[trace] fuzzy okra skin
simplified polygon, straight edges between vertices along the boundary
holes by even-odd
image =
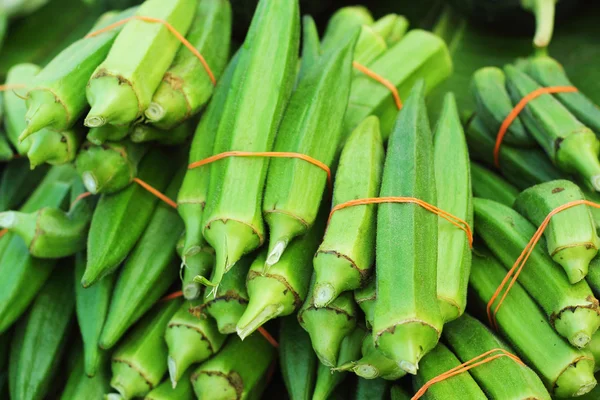
[[[70,129],[60,132],[55,132],[48,129],[43,129],[30,139],[31,144],[27,152],[27,156],[29,160],[32,169],[44,163],[55,165],[61,165],[73,161],[76,157],[83,139],[80,129]]]
[[[401,99],[405,99],[411,89],[419,79],[425,79],[425,92],[429,92],[452,73],[452,62],[446,45],[442,39],[431,33],[416,29],[410,31],[403,39],[366,67],[388,80],[397,88]],[[385,142],[392,132],[398,111],[390,90],[380,83],[361,73],[353,79],[350,97],[344,123],[344,136],[350,134],[358,124],[370,115],[377,115],[380,119],[382,136]],[[397,59],[403,59],[404,63],[398,64]]]
[[[110,306],[99,342],[100,348],[112,348],[131,326],[159,299],[177,278],[176,256],[175,245],[183,230],[183,224],[176,210],[161,201],[156,207],[147,226],[127,258],[122,268],[110,300]],[[165,192],[166,197],[173,198],[179,189],[184,170],[180,170],[171,181]]]
[[[197,399],[202,400],[249,399],[260,399],[266,384],[267,374],[269,367],[276,357],[276,350],[260,333],[254,333],[243,341],[234,335],[230,337],[224,347],[212,358],[201,364],[192,374],[191,379]]]
[[[27,316],[18,323],[12,340],[9,364],[9,382],[11,398],[29,400],[44,399],[56,372],[67,340],[70,326],[73,319],[74,304],[73,287],[74,283],[72,266],[63,265],[50,278],[37,296],[28,312]]]
[[[0,333],[5,332],[27,308],[52,272],[56,264],[56,260],[46,260],[35,258],[30,254],[27,246],[20,237],[12,233],[8,233],[0,239],[0,279]],[[32,212],[43,207],[57,207],[65,203],[74,180],[76,179],[76,173],[70,165],[53,167],[21,208],[20,212]]]
[[[215,140],[214,154],[234,150],[255,152],[270,151],[294,84],[299,44],[299,7],[298,0],[279,2],[260,0],[239,56]],[[261,209],[264,188],[269,160],[262,157],[230,157],[218,161],[212,165],[206,207],[203,217],[203,236],[216,251],[216,263],[211,278],[212,292],[216,290],[224,274],[245,254],[259,247],[264,241],[265,232]],[[270,79],[262,79],[259,75],[268,70]],[[273,37],[278,37],[278,46],[273,46]]]
[[[358,378],[356,389],[356,392],[353,398],[355,400],[387,400],[389,397],[389,392],[390,382],[383,379],[366,379]]]
[[[204,310],[217,321],[218,329],[222,334],[236,333],[236,325],[248,306],[249,298],[246,286],[246,278],[253,259],[252,254],[244,257],[237,263],[236,268],[225,274],[221,283],[215,293],[207,293],[204,299]]]
[[[396,380],[406,375],[406,371],[400,368],[396,362],[387,357],[379,350],[375,347],[371,335],[367,335],[364,339],[362,345],[362,357],[340,366],[335,370],[352,370],[355,374],[364,379],[370,380],[380,378],[386,380]]]
[[[471,162],[470,166],[472,185],[473,195],[476,197],[494,200],[511,208],[519,194],[519,190],[494,172],[486,168],[475,162]]]
[[[312,16],[306,14],[302,19],[302,44],[300,65],[296,81],[296,85],[302,80],[309,70],[311,70],[315,64],[317,64],[320,57],[322,55],[321,46],[318,29]]]
[[[551,218],[544,232],[547,246],[547,251],[554,261],[560,264],[566,273],[570,283],[576,283],[583,279],[587,273],[589,263],[597,254],[600,241],[596,232],[596,225],[588,206],[582,205],[562,211]],[[567,203],[578,200],[585,200],[585,197],[577,185],[567,180],[556,180],[537,185],[527,189],[520,194],[514,204],[513,208],[536,226],[540,225],[552,210]]]
[[[154,93],[182,44],[164,24],[138,20],[132,20],[125,25],[117,36],[107,56],[92,74],[87,85],[86,95],[91,108],[83,123],[90,128],[97,127],[110,123],[114,125],[124,125],[129,124],[141,116],[148,107]],[[174,0],[167,2],[160,0],[147,0],[137,10],[135,15],[156,18],[166,21],[181,34],[185,36],[192,22],[195,12],[197,2],[192,0]]]
[[[107,142],[97,146],[90,143],[86,143],[78,154],[75,162],[76,168],[82,179],[88,191],[94,194],[102,193],[110,194],[115,193],[127,187],[137,175],[138,166],[141,160],[149,148],[147,145],[133,143],[129,140],[124,140],[117,142]]]
[[[133,329],[127,335],[115,350],[111,359],[112,378],[110,383],[113,388],[118,391],[122,399],[126,400],[144,396],[159,384],[167,369],[167,347],[163,337],[168,322],[181,305],[180,300],[171,300],[165,303],[160,304]]]
[[[497,134],[502,124],[514,107],[509,94],[506,88],[506,77],[502,69],[495,67],[485,67],[476,71],[473,75],[471,81],[471,91],[476,101],[476,111],[477,115],[489,131]],[[503,139],[503,143],[518,147],[532,147],[536,146],[536,142],[527,131],[518,116],[509,126]]]
[[[527,366],[519,364],[513,360],[506,357],[501,357],[493,361],[474,368],[469,371],[486,395],[491,398],[550,400],[550,395],[537,375]],[[466,362],[491,350],[500,348],[514,354],[513,350],[506,345],[479,321],[469,315],[465,314],[459,319],[448,324],[444,328],[443,337],[449,347],[462,362]]]
[[[17,158],[4,165],[0,179],[0,212],[16,208],[33,192],[49,170],[49,166],[43,166],[32,170],[30,169],[26,158]]]
[[[590,189],[600,191],[600,162],[598,158],[600,150],[600,142],[594,133],[569,112],[570,111],[551,95],[542,95],[528,103],[521,115],[521,119],[536,140],[556,166],[566,173],[577,175]],[[512,100],[517,102],[527,95],[541,87],[535,81],[515,67],[508,65],[504,68],[508,79],[507,84]]]
[[[388,50],[385,40],[377,33],[371,27],[362,25],[359,38],[355,47],[353,60],[363,65],[366,65],[372,62]],[[353,76],[362,73],[354,69]]]
[[[224,344],[227,335],[220,334],[215,320],[202,314],[200,301],[184,302],[168,323],[165,333],[165,339],[168,349],[168,357],[167,361],[170,380],[174,388],[183,380],[189,381],[189,376],[185,379],[185,374],[189,373],[191,365],[203,362],[218,352]]]
[[[82,400],[95,400],[103,398],[104,395],[110,391],[110,374],[107,356],[103,356],[97,372],[93,377],[89,377],[86,373],[85,368],[84,354],[81,350],[77,349],[78,354],[75,357],[75,364],[70,372],[68,379],[60,396],[60,400],[71,400],[75,399]]]
[[[338,358],[343,339],[355,329],[357,322],[357,315],[356,304],[350,292],[343,293],[327,306],[319,308],[314,306],[314,274],[310,284],[310,290],[304,303],[297,315],[298,320],[301,326],[309,333],[313,347],[321,363],[329,367],[335,367],[338,363]]]
[[[323,37],[322,46],[325,51],[333,47],[338,46],[341,41],[342,43],[347,35],[359,29],[363,26],[369,26],[373,24],[374,20],[369,9],[363,6],[347,6],[339,9],[332,15],[327,24]]]
[[[318,359],[312,348],[310,337],[306,331],[301,327],[295,315],[291,315],[280,319],[279,344],[279,360],[281,371],[286,388],[291,400],[311,400],[315,384],[318,363]]]
[[[102,145],[104,142],[109,141],[116,142],[125,139],[129,134],[131,130],[131,126],[127,125],[117,126],[108,124],[102,126],[90,129],[87,134],[86,139],[91,143],[98,146]]]
[[[27,126],[20,135],[21,140],[45,128],[60,132],[71,128],[82,115],[87,107],[85,92],[88,81],[95,69],[106,57],[115,39],[122,27],[118,27],[97,36],[83,38],[73,43],[61,52],[36,75],[27,94],[27,113],[25,119]],[[100,17],[99,21],[95,25],[90,32],[94,32],[133,15],[135,8],[131,8],[122,12],[109,12]]]
[[[31,142],[27,139],[20,141],[19,136],[26,126],[25,117],[27,110],[26,104],[23,100],[27,92],[27,88],[33,80],[36,74],[41,70],[39,66],[32,64],[16,64],[8,72],[5,85],[24,85],[25,88],[20,87],[12,90],[7,90],[2,93],[3,98],[4,116],[4,125],[7,136],[19,155],[25,155],[29,149]]]
[[[308,155],[330,167],[333,163],[341,138],[341,129],[351,85],[352,67],[352,60],[357,34],[349,36],[335,48],[325,53],[299,83],[290,100],[277,133],[274,150],[278,152],[292,152]],[[286,248],[293,239],[306,233],[314,224],[327,182],[327,174],[319,168],[303,160],[281,158],[270,160],[262,207],[264,217],[269,227],[269,251],[265,265],[266,271],[279,261]]]
[[[468,150],[454,95],[450,92],[445,98],[442,110],[434,135],[434,162],[437,197],[437,207],[467,222],[469,226],[473,226],[473,210],[470,166]],[[437,293],[441,312],[445,322],[458,318],[464,312],[467,301],[467,291],[471,260],[471,252],[469,239],[465,233],[443,218],[439,218],[438,225]]]
[[[170,129],[199,112],[208,101],[213,93],[214,87],[207,72],[196,56],[186,46],[182,45],[154,94],[151,102],[144,115],[152,125],[162,129]],[[219,79],[228,61],[231,33],[232,16],[229,0],[199,0],[195,15],[186,39],[202,54],[216,79]]]
[[[429,400],[462,399],[482,400],[487,398],[485,394],[471,375],[471,371],[466,371],[447,379],[436,383],[429,387],[423,397]],[[415,391],[421,388],[425,383],[443,373],[460,365],[461,362],[447,347],[440,343],[429,353],[422,360],[421,367],[418,374],[413,379],[413,387]]]
[[[407,18],[401,15],[391,13],[384,16],[375,21],[371,27],[375,33],[376,33],[384,39],[387,46],[392,46],[399,42],[405,35],[409,27],[409,22]]]
[[[81,283],[84,287],[88,287],[104,276],[114,271],[130,252],[144,231],[150,220],[159,199],[136,183],[113,195],[103,195],[100,199],[93,215],[88,238],[88,256],[86,270]],[[170,154],[159,149],[153,149],[141,160],[138,177],[156,189],[162,192],[174,174],[175,164],[169,161]]]
[[[190,379],[191,375],[191,371],[188,371],[182,378],[175,388],[173,388],[172,383],[168,380],[164,381],[151,391],[144,397],[144,400],[194,400],[194,395],[193,388]]]
[[[366,325],[370,330],[372,328],[374,319],[375,303],[377,298],[376,289],[376,278],[374,277],[362,288],[358,289],[354,291],[354,298],[357,304],[365,315]]]
[[[412,396],[407,393],[403,388],[397,385],[393,385],[390,391],[391,400],[410,400]]]
[[[537,305],[517,281],[496,315],[496,319],[501,333],[507,338],[522,360],[535,370],[552,396],[559,397],[567,397],[583,395],[595,387],[596,381],[593,374],[594,360],[589,352],[572,346],[554,331]],[[506,271],[497,260],[487,250],[479,249],[474,255],[470,280],[470,287],[473,293],[472,304],[483,309],[505,277]]]
[[[323,239],[315,256],[313,263],[316,275],[315,290],[315,307],[325,307],[342,292],[357,289],[364,286],[369,279],[375,259],[376,205],[361,205],[338,211],[332,216]],[[336,176],[333,194],[333,206],[355,199],[378,197],[385,154],[381,138],[378,119],[372,116],[365,119],[349,137],[342,151]]]
[[[376,243],[377,247],[376,261],[377,265],[377,294],[373,327],[373,336],[376,346],[385,354],[400,364],[401,368],[412,374],[417,374],[419,360],[438,343],[443,323],[436,291],[437,252],[430,251],[438,247],[438,216],[415,204],[382,204],[378,206]],[[380,196],[400,196],[413,197],[431,204],[436,205],[436,188],[434,164],[434,151],[424,98],[424,82],[420,81],[413,89],[397,120],[396,126],[390,137],[383,174]],[[398,226],[405,227],[399,231]]]
[[[539,83],[544,86],[573,86],[572,82],[568,78],[561,64],[553,58],[546,56],[537,56],[528,60],[525,69],[528,75],[535,79]],[[572,93],[556,93],[555,95],[562,104],[578,119],[584,124],[590,128],[598,135],[600,135],[600,110],[597,105],[581,92],[576,92]]]

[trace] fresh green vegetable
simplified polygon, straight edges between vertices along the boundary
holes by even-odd
[[[10,68],[7,75],[5,84],[9,86],[14,86],[14,89],[8,90],[3,92],[4,122],[4,126],[7,136],[19,155],[25,155],[31,144],[30,140],[19,141],[19,136],[26,126],[25,115],[27,110],[25,102],[23,100],[27,92],[27,88],[41,69],[35,64],[16,64]]]
[[[12,149],[4,132],[0,130],[0,162],[4,162],[9,161],[13,158],[14,154]]]
[[[390,382],[383,379],[365,379],[359,378],[357,383],[356,392],[354,396],[354,400],[384,400],[388,399],[389,390]]]
[[[388,47],[383,37],[382,37],[370,27],[363,25],[360,30],[360,34],[354,52],[354,56],[353,60],[363,65],[366,65],[372,62],[387,51]],[[361,74],[359,70],[354,70],[353,75]]]
[[[181,144],[186,142],[191,135],[193,134],[194,130],[188,121],[185,121],[178,126],[167,131],[161,130],[151,125],[144,124],[136,125],[131,133],[130,137],[132,142],[136,143],[155,142],[164,145],[172,146]]]
[[[475,162],[471,162],[470,166],[473,194],[476,197],[494,200],[511,208],[519,194],[519,190],[494,172],[486,168]]]
[[[131,130],[131,126],[127,125],[117,126],[108,124],[98,127],[91,128],[88,132],[86,137],[88,141],[95,145],[99,146],[108,141],[120,141],[126,138],[129,134]]]
[[[406,375],[406,372],[394,361],[384,355],[381,351],[376,348],[371,335],[367,335],[364,339],[362,345],[362,357],[358,359],[339,366],[336,370],[351,370],[361,378],[371,380],[379,378],[386,380],[396,380]]]
[[[369,26],[373,24],[374,20],[368,8],[361,6],[347,6],[339,9],[331,16],[326,27],[322,42],[323,50],[326,51],[333,47],[338,46],[340,42],[344,41],[345,37],[349,34],[357,31],[363,26]]]
[[[372,28],[377,34],[384,38],[387,46],[393,46],[403,38],[408,30],[409,26],[409,22],[407,18],[401,15],[394,14],[388,14],[380,18],[373,23]]]
[[[194,281],[195,276],[205,276],[209,273],[214,261],[214,253],[210,253],[210,248],[207,248],[206,251],[200,251],[192,255],[187,256],[185,263],[182,261],[180,268],[180,277],[182,281],[182,290],[184,298],[188,300],[194,300],[199,298],[204,288],[202,284]],[[176,248],[179,256],[183,261],[183,253],[185,237],[185,232],[179,238]]]
[[[194,394],[192,385],[190,380],[191,374],[189,370],[174,389],[169,379],[164,381],[151,391],[143,398],[146,400],[190,400],[194,399]]]
[[[317,64],[320,57],[322,55],[321,46],[318,29],[314,20],[309,14],[302,17],[302,51],[298,76],[296,82],[299,83],[307,73],[310,70]]]
[[[410,400],[412,396],[408,395],[408,393],[401,387],[397,385],[393,385],[390,391],[391,399],[392,400]]]
[[[310,337],[307,333],[299,324],[295,315],[291,315],[281,319],[279,335],[279,362],[284,382],[291,400],[311,400],[315,384],[318,361],[317,357],[312,348]]]
[[[103,356],[99,364],[99,368],[92,378],[86,375],[84,356],[83,352],[78,348],[74,368],[70,372],[69,376],[61,395],[60,400],[95,400],[103,398],[104,394],[110,392],[110,374],[108,366],[108,357]]]
[[[375,303],[377,298],[376,291],[376,278],[372,277],[369,281],[364,288],[358,289],[354,291],[354,298],[357,304],[361,309],[365,315],[366,324],[369,329],[372,329],[375,311]]]
[[[33,170],[30,169],[26,158],[17,158],[4,165],[0,180],[0,211],[4,211],[17,208],[37,187],[48,171],[49,167],[43,166],[37,168]]]
[[[47,163],[53,165],[60,165],[68,163],[75,159],[83,138],[79,131],[75,129],[70,129],[59,133],[47,129],[43,129],[30,139],[30,146],[27,153],[30,163],[32,169],[43,163]]]

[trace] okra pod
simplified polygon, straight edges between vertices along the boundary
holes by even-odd
[[[357,375],[362,378],[370,380],[380,378],[386,380],[396,380],[406,375],[406,372],[393,360],[385,356],[381,351],[376,348],[371,335],[367,335],[364,339],[362,345],[362,357],[342,365],[335,370],[351,370]]]
[[[36,297],[27,314],[17,325],[11,345],[9,370],[10,394],[12,399],[21,399],[25,400],[44,399],[51,385],[53,377],[58,371],[58,367],[67,339],[72,320],[74,307],[73,287],[74,283],[72,267],[68,265],[62,265],[50,278]]]
[[[412,396],[411,396],[401,387],[397,385],[393,385],[390,391],[391,400],[410,400]]]
[[[374,61],[388,50],[388,48],[384,38],[374,31],[371,27],[363,25],[360,30],[360,35],[355,47],[353,60],[363,65],[368,65]],[[356,70],[352,72],[354,77],[362,72]]]
[[[145,112],[145,116],[152,125],[162,129],[170,129],[199,112],[208,101],[213,92],[213,84],[207,72],[197,57],[186,46],[181,46],[171,65],[164,75],[161,82],[153,95],[152,100]],[[194,19],[186,38],[194,48],[200,52],[206,61],[214,75],[215,79],[219,79],[228,61],[231,33],[231,7],[228,0],[201,0],[197,2]]]
[[[201,303],[196,302],[184,302],[168,323],[165,333],[165,339],[168,349],[168,357],[167,361],[170,380],[173,387],[177,387],[183,379],[189,381],[189,376],[185,379],[184,374],[190,371],[189,367],[193,364],[202,362],[219,352],[225,341],[226,336],[220,333],[215,320],[197,311]]]
[[[432,385],[428,388],[424,397],[429,400],[464,399],[482,400],[487,398],[485,394],[471,375],[471,371],[465,371],[448,379],[443,380]],[[447,347],[440,343],[429,353],[423,357],[418,374],[413,379],[413,387],[416,392],[419,389],[428,381],[446,372],[451,369],[459,366],[461,362]]]
[[[475,98],[476,108],[476,115],[483,123],[488,131],[497,135],[502,124],[513,109],[511,98],[506,88],[506,77],[502,69],[495,67],[485,67],[476,71],[473,75],[471,81],[471,92]],[[518,116],[517,116],[509,126],[503,139],[503,143],[517,147],[536,147],[536,142],[528,132]]]
[[[369,329],[372,329],[375,311],[375,303],[377,298],[376,291],[376,278],[372,277],[365,287],[354,291],[354,298],[357,304],[365,315],[366,325]]]
[[[595,365],[594,370],[595,373],[599,371],[600,369],[600,332],[596,332],[592,337],[591,341],[589,342],[587,347],[586,348],[592,355],[595,361]]]
[[[527,61],[525,71],[540,84],[544,86],[573,86],[572,82],[568,78],[561,64],[556,60],[547,56],[538,56],[532,58]],[[581,92],[576,92],[572,93],[556,93],[555,95],[562,104],[578,119],[585,125],[592,129],[598,135],[600,135],[600,110],[596,104]]]
[[[471,173],[473,196],[486,199],[494,200],[511,208],[519,194],[519,190],[496,173],[475,162],[471,162],[470,167]]]
[[[546,245],[545,240],[541,239],[529,257],[529,261],[522,270],[518,280],[544,311],[550,324],[575,347],[584,348],[600,325],[600,312],[598,302],[593,296],[591,289],[584,280],[571,285],[563,269],[555,263],[543,249]],[[535,232],[535,227],[516,211],[491,200],[475,199],[474,203],[475,215],[475,230],[494,254],[503,264],[506,269],[511,268]]]
[[[70,374],[60,397],[60,400],[71,400],[75,399],[82,400],[93,400],[102,399],[105,393],[110,392],[110,374],[107,356],[103,356],[96,374],[92,377],[86,375],[84,356],[82,351],[77,349],[78,353],[76,357],[75,364]]]
[[[410,31],[403,39],[366,67],[383,77],[394,85],[398,91],[401,99],[405,98],[418,79],[425,79],[425,92],[429,92],[452,73],[452,62],[446,45],[442,39],[431,33],[416,29]],[[380,83],[361,73],[353,79],[349,103],[344,122],[344,130],[345,136],[351,133],[360,122],[370,115],[379,116],[381,127],[382,137],[386,142],[393,128],[398,112],[398,108],[389,89]],[[397,59],[403,59],[404,63],[398,64]]]
[[[594,359],[588,351],[577,349],[573,347],[553,330],[542,312],[520,283],[516,282],[495,317],[501,333],[510,342],[520,358],[535,370],[552,396],[561,397],[580,396],[590,391],[597,383],[593,375]],[[473,293],[472,304],[477,305],[479,309],[484,308],[505,276],[506,271],[497,260],[487,251],[479,248],[473,257],[470,285]]]
[[[90,128],[99,127],[108,123],[115,125],[127,125],[140,117],[148,107],[155,91],[182,44],[164,24],[138,20],[132,20],[127,23],[118,34],[107,56],[92,74],[86,88],[86,95],[91,108],[83,123]],[[163,20],[170,24],[176,31],[185,36],[192,22],[197,2],[192,0],[175,0],[168,2],[157,0],[147,0],[135,12],[136,16],[149,17]]]
[[[279,360],[281,371],[286,388],[291,400],[311,400],[315,384],[318,361],[317,357],[312,348],[310,337],[307,333],[300,325],[295,315],[291,315],[281,319],[279,335]]]
[[[589,269],[588,274],[586,277],[586,281],[589,285],[593,292],[595,296],[600,296],[600,258],[598,256],[591,260],[589,265]]]
[[[144,397],[144,400],[194,400],[194,395],[193,388],[190,379],[191,375],[191,371],[188,371],[181,380],[178,385],[174,388],[169,380],[164,381],[151,391]]]
[[[390,382],[383,379],[368,379],[358,378],[358,380],[356,388],[356,392],[353,398],[355,400],[387,400],[389,396],[389,392]]]
[[[127,256],[143,233],[151,218],[156,205],[159,199],[137,184],[130,186],[118,193],[111,195],[103,195],[100,199],[93,215],[88,238],[88,254],[86,270],[81,282],[84,287],[88,287],[104,276],[114,271]],[[172,177],[175,167],[169,160],[169,154],[157,149],[153,149],[141,160],[138,177],[159,191],[163,191]]]
[[[112,348],[131,326],[161,297],[177,278],[178,269],[175,264],[176,255],[175,246],[178,238],[183,230],[183,225],[175,209],[168,205],[161,202],[155,209],[147,226],[124,263],[111,298],[109,311],[99,340],[100,348]],[[174,198],[179,188],[183,175],[183,169],[172,179],[164,194],[170,198]]]
[[[338,46],[340,42],[344,41],[345,37],[349,34],[358,30],[363,26],[369,26],[373,24],[374,20],[369,9],[363,6],[347,6],[339,9],[332,15],[327,24],[323,38],[322,46],[324,51],[328,51],[330,48]]]
[[[131,125],[127,125],[117,126],[108,124],[102,126],[89,129],[86,137],[89,142],[95,145],[99,146],[108,141],[120,141],[126,138],[130,133],[131,129]]]
[[[188,121],[185,121],[178,126],[165,131],[157,128],[151,125],[144,124],[136,125],[133,130],[130,136],[132,142],[139,143],[154,142],[163,145],[167,145],[171,146],[175,145],[179,145],[186,142],[188,138],[192,135],[194,131]]]
[[[493,361],[476,367],[469,371],[481,388],[489,398],[526,399],[550,400],[550,396],[539,377],[528,366],[520,364],[507,357],[501,357]],[[479,321],[469,315],[465,314],[459,319],[448,324],[444,328],[443,338],[454,353],[463,363],[473,359],[480,355],[495,349],[502,349],[514,354],[514,350],[507,346]]]
[[[258,152],[271,150],[277,130],[294,84],[299,44],[299,7],[298,0],[273,3],[267,0],[260,0],[256,10],[234,73],[215,140],[214,154],[234,150]],[[224,274],[244,255],[259,247],[263,243],[265,234],[261,208],[264,187],[269,160],[261,157],[230,157],[219,161],[211,166],[211,174],[206,208],[203,217],[203,235],[216,252],[216,262],[210,282],[214,293]],[[262,79],[260,72],[269,70],[269,79]],[[272,47],[272,37],[278,37],[278,46]],[[261,110],[258,116],[256,110]]]
[[[43,129],[30,139],[31,144],[27,152],[27,156],[29,160],[32,169],[44,163],[52,165],[60,165],[68,163],[74,160],[76,156],[82,141],[82,136],[77,129],[71,129],[61,132],[55,132],[47,129]]]
[[[335,367],[338,363],[338,358],[343,339],[355,329],[357,323],[356,314],[356,304],[351,293],[347,292],[343,293],[332,302],[325,307],[317,308],[314,304],[314,274],[310,286],[310,290],[305,302],[297,315],[299,323],[310,335],[313,348],[322,364],[329,367]]]
[[[26,99],[27,113],[25,117],[26,127],[20,135],[21,140],[45,128],[60,132],[70,129],[82,115],[87,107],[85,92],[88,81],[94,71],[107,55],[121,27],[118,27],[97,36],[82,38],[64,49],[38,73],[32,83],[32,87],[28,90]],[[93,27],[92,32],[99,30],[133,15],[136,9],[132,8],[122,12],[109,12],[103,15]]]
[[[378,208],[377,241],[377,294],[373,327],[373,336],[376,346],[385,354],[400,364],[401,368],[413,375],[417,373],[419,360],[437,344],[443,323],[436,292],[436,277],[437,253],[430,250],[438,247],[438,216],[415,204],[380,204]],[[436,205],[436,190],[433,143],[424,101],[425,83],[421,81],[415,85],[401,112],[389,142],[382,180],[380,196],[404,196],[413,197],[431,204]],[[406,229],[399,230],[401,225]]]
[[[407,18],[401,15],[391,13],[384,16],[375,21],[371,27],[379,35],[384,38],[387,46],[393,46],[403,38],[408,30],[409,26],[409,22]]]
[[[576,283],[583,279],[587,273],[589,262],[597,255],[600,242],[596,232],[596,225],[588,206],[582,205],[561,212],[551,218],[544,232],[548,253],[554,261],[560,264],[566,273],[570,283]],[[580,200],[585,200],[585,196],[576,184],[566,180],[556,180],[534,186],[523,191],[517,198],[513,206],[515,210],[525,217],[538,228],[550,212],[558,207],[570,202]]]
[[[542,95],[528,103],[521,115],[524,124],[555,165],[565,173],[577,175],[590,189],[600,191],[600,163],[598,156],[600,149],[600,142],[593,132],[568,111],[560,102],[550,95]],[[541,87],[535,81],[513,66],[508,65],[504,68],[508,79],[508,88],[514,102],[518,102],[527,95]]]
[[[275,358],[276,352],[273,346],[259,333],[254,333],[243,341],[236,336],[230,337],[223,349],[212,358],[201,364],[193,373],[191,377],[193,387],[198,400],[223,400],[232,398],[241,399],[257,399],[261,397],[266,384],[268,370]]]
[[[357,289],[364,286],[370,277],[375,258],[376,212],[376,205],[363,205],[337,211],[330,220],[322,242],[315,256],[313,263],[316,275],[315,290],[315,307],[325,307],[342,292]],[[352,133],[345,144],[341,154],[333,194],[333,205],[335,206],[354,199],[378,197],[385,154],[381,137],[377,117],[367,117]]]
[[[286,109],[277,134],[274,150],[278,152],[291,152],[305,154],[329,166],[333,163],[341,137],[341,129],[350,89],[352,72],[352,60],[357,34],[346,38],[339,46],[324,54],[298,85],[294,92]],[[265,265],[266,271],[279,261],[287,246],[293,239],[306,233],[314,225],[327,182],[327,173],[304,160],[279,158],[270,161],[262,207],[264,217],[269,227],[269,250]]]
[[[184,298],[188,300],[194,300],[200,296],[204,288],[202,284],[194,281],[195,276],[206,276],[209,274],[214,262],[214,255],[208,247],[203,250],[187,256],[185,263],[182,261],[180,268],[180,277],[182,281],[182,290]],[[177,253],[183,261],[183,252],[185,237],[185,233],[181,235],[177,244]]]
[[[26,87],[30,85],[36,75],[40,70],[39,66],[32,64],[17,64],[10,68],[7,74],[6,81],[6,85],[15,86],[15,88],[3,92],[4,122],[4,127],[8,138],[16,150],[18,154],[22,156],[26,154],[31,144],[30,140],[19,141],[19,136],[26,126],[25,115],[27,110],[25,102],[23,100],[27,92]]]
[[[143,144],[137,144],[127,140],[123,140],[118,142],[107,142],[97,146],[90,143],[86,143],[78,154],[75,163],[77,170],[81,177],[88,191],[94,194],[100,193],[105,194],[110,194],[115,193],[123,189],[129,185],[137,175],[139,163],[148,150],[148,146]]]
[[[40,182],[45,176],[50,167],[45,166],[39,167],[34,170],[30,169],[26,158],[18,158],[11,161],[5,165],[0,178],[0,211],[5,211],[16,208],[21,205],[24,199],[34,191]]]
[[[0,129],[0,162],[5,162],[10,161],[13,157],[14,156],[13,151],[4,132]]]
[[[205,311],[217,321],[218,329],[222,334],[236,333],[236,325],[248,306],[249,298],[246,286],[246,279],[253,257],[249,255],[240,260],[237,264],[236,268],[225,274],[222,281],[214,295],[206,295],[203,306]]]
[[[318,29],[314,20],[309,14],[302,17],[302,51],[298,75],[296,81],[296,85],[300,82],[308,72],[311,69],[317,64],[319,59],[322,55],[321,46]]]
[[[470,166],[468,150],[454,95],[450,93],[445,96],[443,107],[434,135],[434,162],[437,199],[437,207],[467,222],[469,226],[473,226],[473,210]],[[447,322],[457,318],[464,313],[467,301],[468,279],[471,261],[471,252],[469,239],[465,233],[443,218],[439,218],[438,223],[437,289],[437,294],[443,319]]]
[[[167,347],[163,337],[168,322],[182,303],[177,300],[171,300],[165,303],[157,305],[151,314],[147,316],[126,336],[113,353],[111,362],[112,376],[110,384],[120,395],[122,399],[127,400],[137,397],[143,397],[158,385],[167,370]]]

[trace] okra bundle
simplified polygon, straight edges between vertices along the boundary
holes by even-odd
[[[347,6],[339,9],[330,17],[325,30],[322,44],[323,50],[327,50],[332,47],[338,46],[350,32],[355,32],[363,26],[369,26],[373,24],[374,20],[372,14],[366,7],[360,6]]]
[[[282,318],[280,323],[279,340],[279,360],[281,371],[286,388],[291,399],[308,399],[312,398],[316,377],[319,362],[312,348],[310,337],[307,333],[300,325],[296,317],[293,315]]]

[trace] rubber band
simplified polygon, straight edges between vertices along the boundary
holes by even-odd
[[[5,85],[0,85],[0,91],[5,91],[19,89],[25,88],[28,86],[24,84],[3,84]]]
[[[183,291],[176,291],[176,292],[169,294],[163,297],[158,301],[162,302],[165,302],[176,299],[176,298],[183,297]]]
[[[71,208],[78,202],[83,199],[92,195],[92,193],[90,192],[83,192],[75,198],[75,200],[71,203],[70,208]]]
[[[507,116],[501,125],[497,135],[494,150],[494,162],[496,167],[499,168],[500,166],[499,158],[500,154],[500,148],[504,137],[508,129],[512,123],[526,106],[531,101],[545,94],[563,93],[572,92],[578,92],[577,88],[573,86],[553,86],[551,87],[543,87],[535,90],[524,97],[518,103]]]
[[[445,380],[465,372],[480,365],[490,362],[501,357],[507,357],[525,367],[525,364],[515,355],[501,348],[497,348],[488,351],[449,370],[431,379],[423,385],[411,399],[412,400],[416,400],[422,397],[429,388],[434,384]],[[500,352],[499,354],[491,355],[496,352]]]
[[[6,227],[5,229],[1,229],[0,232],[0,238],[1,238],[9,232],[9,231]]]
[[[387,88],[391,92],[398,110],[401,110],[403,105],[397,89],[395,85],[388,80],[383,77],[365,66],[353,60],[353,67],[370,78],[380,83]]]
[[[173,208],[177,209],[177,203],[150,185],[138,178],[134,178],[133,181],[152,194]]]
[[[303,160],[318,167],[326,172],[328,185],[331,191],[332,189],[332,177],[330,168],[324,163],[310,156],[304,154],[292,152],[257,152],[235,151],[227,151],[189,164],[188,169],[194,169],[228,157],[257,157],[280,158],[294,158]]]
[[[140,20],[145,22],[158,23],[163,25],[186,47],[198,58],[208,75],[214,87],[217,84],[216,79],[213,73],[205,59],[197,49],[180,33],[169,23],[164,20],[152,17],[142,16],[132,16],[90,33],[84,37],[88,38],[96,36],[111,30],[124,24],[132,20]]]
[[[600,204],[595,203],[587,200],[577,200],[562,205],[554,209],[547,215],[534,234],[500,284],[487,304],[486,311],[491,326],[496,330],[498,330],[496,315],[504,301],[508,293],[514,285],[525,264],[530,256],[549,223],[551,218],[558,213],[573,207],[580,205],[585,205],[600,209]],[[503,294],[494,310],[492,311],[494,303],[511,277],[513,278]]]
[[[472,231],[468,223],[462,219],[424,201],[413,197],[381,197],[379,198],[367,198],[348,201],[337,205],[330,212],[327,224],[329,224],[334,213],[340,210],[350,207],[361,205],[389,203],[414,203],[431,212],[445,219],[452,224],[466,233],[470,248],[473,248],[473,236]]]

